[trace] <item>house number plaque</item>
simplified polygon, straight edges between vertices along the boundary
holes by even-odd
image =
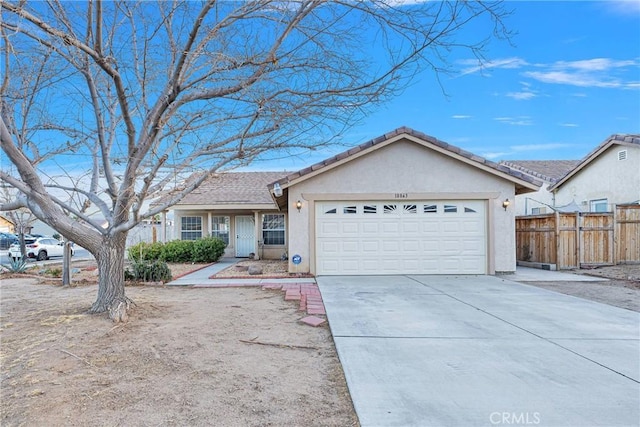
[[[408,197],[408,193],[395,193],[394,196],[395,199],[407,199]]]

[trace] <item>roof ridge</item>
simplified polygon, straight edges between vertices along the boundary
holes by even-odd
[[[532,176],[497,163],[448,143],[429,135],[406,126],[401,126],[391,131],[367,141],[310,166],[302,169],[274,182],[283,185],[291,181],[340,161],[348,158],[360,152],[387,141],[399,135],[406,134],[434,145],[452,153],[466,158],[471,161],[522,180],[535,185],[542,184]]]

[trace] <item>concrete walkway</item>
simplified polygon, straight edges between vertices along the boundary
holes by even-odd
[[[640,315],[634,312],[517,283],[503,277],[481,276],[386,276],[365,277],[317,277],[338,352],[357,414],[363,427],[382,426],[451,426],[516,425],[567,426],[638,426],[640,418]],[[540,270],[524,277],[552,280],[546,273],[567,274]]]
[[[214,287],[247,286],[261,286],[266,284],[281,283],[279,284],[292,283],[315,283],[315,278],[283,278],[279,279],[259,278],[244,278],[240,279],[226,278],[222,278],[210,279],[210,277],[223,270],[243,260],[238,258],[221,258],[219,261],[209,266],[188,274],[166,284],[170,286]]]

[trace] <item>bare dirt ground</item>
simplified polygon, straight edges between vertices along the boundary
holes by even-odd
[[[202,289],[160,286],[135,286],[127,288],[127,295],[137,303],[127,324],[115,325],[104,316],[84,314],[96,297],[97,287],[91,281],[92,269],[84,270],[75,275],[78,285],[66,288],[42,283],[43,279],[0,276],[1,378],[2,426],[115,426],[206,426],[352,426],[358,423],[328,327],[314,328],[297,322],[302,316],[294,302],[284,301],[282,292],[248,288]]]
[[[243,260],[215,274],[214,278],[235,278],[258,277],[267,277],[271,278],[286,277],[291,277],[287,269],[288,267],[288,261],[270,260]],[[260,267],[262,270],[262,274],[256,275],[249,274],[249,268],[254,266]]]
[[[575,274],[580,274],[610,279],[608,281],[590,282],[522,282],[531,285],[566,294],[607,304],[634,311],[640,312],[640,264],[630,265],[622,265],[601,267],[593,269],[584,269],[571,271]]]

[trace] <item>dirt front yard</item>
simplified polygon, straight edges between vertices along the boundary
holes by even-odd
[[[635,264],[628,265],[607,266],[594,269],[584,269],[573,271],[573,273],[604,278],[609,280],[593,282],[522,282],[527,284],[548,289],[554,291],[611,305],[635,311],[640,312],[640,264]]]
[[[2,413],[0,424],[4,426],[130,426],[352,426],[358,424],[329,330],[327,325],[315,328],[299,323],[301,316],[296,303],[285,301],[281,292],[249,288],[200,289],[159,286],[127,287],[127,293],[136,303],[128,323],[115,325],[105,317],[84,314],[96,297],[96,285],[86,285],[67,288],[43,284],[32,278],[0,278],[0,319],[2,343],[0,348]]]

